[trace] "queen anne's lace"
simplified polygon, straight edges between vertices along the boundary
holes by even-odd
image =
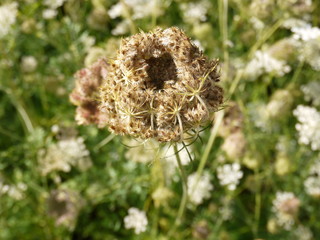
[[[210,177],[208,173],[204,173],[203,175],[198,178],[198,177],[197,173],[194,173],[189,176],[188,177],[188,182],[187,180],[188,186],[188,194],[190,202],[195,203],[193,204],[197,205],[201,204],[204,200],[209,198],[210,197],[210,193],[213,189],[213,185],[210,182]]]
[[[231,164],[226,164],[217,168],[217,175],[221,185],[226,186],[227,186],[228,189],[232,191],[236,189],[236,187],[239,183],[240,180],[243,176],[243,172],[241,171],[241,167],[239,163],[235,163]]]
[[[131,207],[128,211],[128,215],[124,218],[125,228],[128,229],[134,229],[135,234],[139,234],[146,231],[147,226],[148,224],[148,220],[144,211],[140,211],[139,209]]]
[[[293,113],[296,117],[298,119],[299,123],[296,124],[296,128],[299,134],[299,142],[302,144],[309,145],[310,143],[312,151],[313,150],[320,150],[320,113],[314,108],[306,106],[300,105],[293,111]]]
[[[0,38],[1,38],[7,35],[10,31],[12,25],[16,22],[16,18],[18,11],[18,4],[15,2],[11,2],[13,3],[1,5],[0,8]]]

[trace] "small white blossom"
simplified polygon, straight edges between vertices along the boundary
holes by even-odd
[[[316,27],[312,27],[311,25],[308,25],[304,27],[294,27],[290,30],[294,33],[293,38],[297,40],[301,40],[305,42],[311,40],[316,39],[320,37],[320,28]]]
[[[202,22],[207,20],[207,13],[210,6],[210,2],[205,0],[201,0],[203,1],[196,2],[184,3],[180,5],[181,10],[185,21],[193,24],[197,22]]]
[[[247,105],[248,109],[248,114],[249,112],[250,119],[256,127],[261,129],[263,131],[267,131],[269,128],[270,122],[269,124],[268,118],[269,118],[267,110],[267,105],[261,102],[252,102]]]
[[[251,17],[249,21],[250,21],[250,22],[256,30],[262,30],[265,26],[264,22],[259,19],[255,17]]]
[[[125,228],[128,229],[134,229],[135,234],[139,234],[146,231],[147,226],[148,224],[148,220],[144,211],[140,211],[139,209],[131,207],[128,211],[128,215],[124,218]]]
[[[119,17],[127,10],[125,9],[124,8],[124,4],[132,11],[132,19],[140,19],[153,15],[159,16],[159,15],[163,14],[162,7],[163,7],[158,0],[124,0],[124,3],[119,2],[114,5],[109,9],[108,14],[112,19]]]
[[[42,16],[44,19],[51,19],[55,18],[58,13],[57,10],[53,9],[45,9],[44,11],[43,9]]]
[[[11,2],[13,3],[5,4],[0,6],[0,38],[4,37],[5,36],[10,32],[11,28],[12,25],[16,22],[16,18],[18,11],[18,4],[15,2]]]
[[[196,172],[188,176],[187,184],[188,188],[188,195],[190,202],[191,202],[196,205],[200,205],[204,200],[210,198],[210,193],[213,189],[213,186],[210,181],[210,176],[208,172],[206,172],[201,176],[198,179],[198,175]]]
[[[303,85],[302,84],[301,89],[304,94],[304,97],[306,101],[312,101],[312,104],[315,106],[320,106],[320,81],[312,81],[305,85]]]
[[[23,58],[22,56],[21,67],[22,71],[30,73],[28,72],[34,72],[36,70],[38,63],[35,57],[31,56],[24,56]]]
[[[52,172],[57,171],[69,172],[72,166],[76,167],[83,171],[91,167],[92,163],[89,154],[89,152],[84,144],[84,140],[81,136],[77,138],[73,138],[61,140],[54,144],[51,144],[45,151],[44,149],[40,150],[38,154],[39,168],[43,176],[47,175]]]
[[[304,182],[305,189],[308,194],[315,197],[320,196],[320,159],[318,159],[311,167],[309,171],[309,176]]]
[[[221,148],[227,155],[230,159],[236,159],[240,158],[244,155],[246,147],[246,140],[244,134],[243,135],[242,131],[238,130],[226,137],[223,144]]]
[[[276,197],[273,201],[273,205],[272,210],[275,213],[276,217],[277,224],[287,230],[290,230],[295,222],[294,223],[294,218],[297,213],[299,209],[300,204],[300,200],[291,192],[278,192],[276,193]]]
[[[127,33],[128,31],[129,33],[130,25],[130,24],[128,20],[124,20],[122,21],[116,25],[116,27],[111,31],[112,35],[116,36],[121,35],[123,35]]]
[[[54,9],[58,8],[62,6],[66,0],[45,0],[44,3],[44,5],[52,9]]]
[[[125,143],[130,148],[126,151],[125,156],[128,160],[135,162],[146,163],[144,164],[149,163],[155,160],[155,156],[160,153],[156,152],[159,150],[159,143],[154,140],[153,139],[144,141],[141,143],[136,141],[132,139],[128,140],[130,141],[125,141]]]
[[[320,150],[320,113],[314,108],[306,106],[300,105],[293,111],[294,117],[295,115],[298,120],[300,122],[296,124],[296,128],[299,134],[299,143],[307,145],[311,144],[310,145],[312,150]]]
[[[283,76],[287,73],[291,71],[291,70],[290,66],[285,63],[284,61],[278,60],[272,57],[266,52],[261,51],[257,51],[255,54],[254,58],[248,63],[245,69],[245,74],[250,80],[254,80],[260,76],[264,74],[273,74],[277,76]]]
[[[302,225],[300,225],[293,231],[294,239],[297,240],[311,240],[313,239],[313,235],[310,229],[309,228]]]
[[[221,185],[226,186],[227,186],[228,189],[232,191],[236,189],[237,185],[238,185],[240,180],[243,176],[243,172],[241,171],[241,167],[239,163],[235,163],[231,164],[226,164],[217,168],[217,175]]]
[[[288,29],[299,28],[305,28],[309,26],[309,23],[301,19],[295,18],[289,18],[285,20],[282,24],[283,27]]]
[[[24,195],[24,193],[27,189],[27,185],[25,183],[21,182],[17,183],[19,184],[14,185],[4,184],[0,179],[0,196],[6,194],[11,198],[16,199],[14,200],[19,200],[23,199]]]

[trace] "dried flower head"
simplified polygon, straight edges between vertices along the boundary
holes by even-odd
[[[212,113],[217,111],[223,100],[223,90],[215,84],[220,80],[217,68],[218,64],[217,60],[208,60],[202,53],[180,29],[174,27],[164,30],[158,28],[153,32],[136,34],[129,38],[123,39],[116,58],[108,64],[102,60],[89,69],[82,70],[77,74],[79,83],[71,98],[78,106],[78,114],[85,123],[93,122],[103,125],[108,125],[110,130],[116,134],[127,135],[144,138],[155,138],[159,141],[163,142],[183,140],[183,134],[210,121]],[[107,69],[106,73],[102,77],[102,82],[99,90],[100,102],[91,100],[91,93],[84,92],[83,84],[98,76],[94,73],[90,77],[87,72],[92,72],[101,65],[100,69]],[[81,96],[85,99],[89,96],[89,107],[84,106],[84,101],[74,101],[75,97]],[[95,82],[94,87],[98,86],[98,81]],[[85,74],[86,78],[79,76]]]
[[[77,72],[75,76],[76,80],[76,85],[73,91],[70,95],[70,99],[73,104],[77,106],[76,115],[76,121],[80,124],[86,124],[95,123],[101,127],[105,125],[103,121],[103,115],[100,111],[98,107],[99,103],[98,89],[106,75],[108,70],[107,69],[108,65],[105,59],[101,59],[88,68],[85,68]]]
[[[79,194],[73,191],[64,189],[66,190],[53,190],[48,197],[47,201],[46,201],[48,209],[48,215],[55,219],[55,223],[58,225],[62,225],[72,230],[75,226],[79,212],[84,204],[84,200],[80,196]]]

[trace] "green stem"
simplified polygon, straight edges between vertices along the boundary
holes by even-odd
[[[257,185],[256,187],[255,202],[254,222],[253,231],[255,237],[257,238],[259,227],[260,218],[261,212],[261,186],[259,176],[259,170],[257,169],[255,169],[255,181]]]
[[[188,196],[187,177],[179,155],[179,151],[176,143],[173,145],[176,158],[180,172],[183,185],[183,193],[179,208],[177,216],[173,226],[168,235],[168,236],[172,236],[172,235],[175,231],[178,225],[181,224],[181,221],[186,208],[188,197]]]
[[[125,0],[120,0],[121,3],[124,9],[124,14],[125,20],[126,18],[129,22],[131,35],[132,34],[138,33],[137,32],[137,30],[135,25],[132,19],[132,18],[129,7],[128,6],[124,1]]]
[[[252,58],[253,54],[259,49],[264,42],[273,35],[276,30],[280,27],[283,22],[283,19],[279,19],[275,24],[268,29],[258,41],[254,44],[249,53],[249,58]]]
[[[2,90],[7,94],[10,99],[12,103],[15,107],[21,118],[23,125],[27,131],[26,132],[30,133],[34,131],[34,128],[31,120],[25,109],[19,99],[16,98],[13,93],[13,90],[9,89],[1,88],[0,86],[0,90]]]

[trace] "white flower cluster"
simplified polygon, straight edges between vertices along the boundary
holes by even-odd
[[[306,101],[311,101],[314,106],[320,106],[320,81],[312,81],[305,85],[303,85],[302,84],[301,89],[304,94],[304,97]]]
[[[207,20],[207,14],[208,10],[210,7],[210,2],[206,0],[201,0],[203,1],[195,2],[184,3],[180,5],[181,11],[183,15],[183,19],[187,22],[192,24],[205,21]]]
[[[13,3],[5,4],[0,6],[0,39],[7,35],[10,31],[11,30],[11,26],[16,22],[16,18],[18,11],[18,4],[15,2],[11,2]]]
[[[45,6],[48,7],[48,8],[43,11],[42,15],[44,19],[50,19],[54,18],[57,14],[57,8],[61,7],[64,3],[67,0],[45,0],[44,3]]]
[[[269,115],[267,110],[267,106],[265,103],[261,102],[252,102],[247,105],[247,106],[250,119],[256,127],[261,129],[262,131],[266,131],[269,129],[270,125],[269,121]]]
[[[29,73],[35,71],[37,67],[38,63],[35,57],[33,56],[24,56],[23,58],[22,56],[21,64],[21,68],[23,72]]]
[[[311,144],[311,149],[315,151],[316,150],[320,150],[320,112],[319,112],[314,108],[306,106],[300,105],[293,111],[294,116],[298,119],[299,123],[296,124],[296,128],[299,133],[299,143],[307,145]]]
[[[238,185],[240,180],[243,176],[243,172],[241,171],[241,167],[239,163],[235,163],[231,164],[226,164],[217,168],[217,175],[221,185],[226,186],[227,186],[228,189],[232,191],[236,189],[237,185]]]
[[[313,239],[313,235],[310,229],[309,228],[302,225],[300,225],[293,231],[294,239],[297,240],[311,240]]]
[[[135,234],[139,234],[146,231],[147,226],[148,224],[148,220],[144,211],[140,211],[139,209],[133,207],[128,210],[128,215],[124,218],[125,228],[128,229],[134,229]]]
[[[277,224],[287,230],[290,230],[294,224],[295,223],[294,219],[299,209],[300,204],[300,200],[291,192],[276,192],[276,197],[273,201],[273,205],[272,210],[276,216],[276,220]]]
[[[145,163],[149,163],[155,160],[155,156],[157,153],[158,148],[159,150],[159,143],[152,139],[151,140],[143,141],[142,143],[138,142],[133,139],[129,139],[131,140],[125,141],[125,144],[130,148],[126,151],[125,156],[126,158],[134,162]]]
[[[320,37],[320,29],[317,27],[312,27],[311,25],[307,25],[303,27],[294,27],[290,30],[294,33],[293,38],[297,40],[301,40],[305,42],[309,41],[310,40],[316,39]]]
[[[58,141],[56,144],[51,144],[46,151],[43,149],[39,151],[38,157],[39,165],[40,172],[45,176],[52,172],[57,171],[69,172],[72,166],[76,167],[82,171],[83,171],[91,167],[92,163],[89,155],[89,151],[87,150],[82,137],[76,138],[71,138]]]
[[[27,187],[27,185],[21,182],[16,185],[14,185],[4,184],[1,180],[0,183],[0,196],[6,194],[10,197],[16,200],[20,200],[22,199],[24,195],[23,192],[26,191]]]
[[[308,194],[312,196],[319,197],[320,195],[320,157],[311,167],[309,171],[309,176],[304,182],[305,189]]]
[[[305,21],[301,19],[295,18],[289,18],[285,20],[282,24],[283,27],[287,29],[291,29],[290,30],[294,28],[303,28],[308,26],[310,24]]]
[[[320,28],[316,27],[312,27],[311,25],[307,25],[303,27],[295,27],[290,30],[294,33],[292,38],[297,41],[296,42],[296,46],[298,50],[299,54],[299,59],[308,63],[314,70],[319,71],[320,71]]]
[[[208,199],[210,197],[210,193],[213,189],[213,186],[210,181],[210,177],[209,173],[206,172],[201,176],[198,179],[198,176],[196,172],[188,176],[187,184],[188,188],[188,195],[190,202],[191,202],[196,205],[200,205],[203,201],[204,199]]]
[[[254,80],[256,79],[260,76],[264,74],[273,74],[276,76],[283,76],[287,73],[291,71],[291,69],[289,65],[287,65],[284,61],[278,60],[274,58],[267,53],[259,50],[255,54],[254,58],[248,63],[245,69],[245,74],[250,80]]]
[[[132,12],[132,19],[137,20],[135,19],[140,19],[153,15],[158,16],[163,14],[163,4],[160,5],[160,1],[154,0],[124,0],[123,2],[119,1],[115,4],[109,9],[108,14],[111,19],[114,19],[124,15],[127,10],[127,9],[124,8],[128,7]],[[121,35],[127,33],[129,30],[130,23],[129,20],[125,19],[119,23],[112,31],[113,36],[114,35]]]

